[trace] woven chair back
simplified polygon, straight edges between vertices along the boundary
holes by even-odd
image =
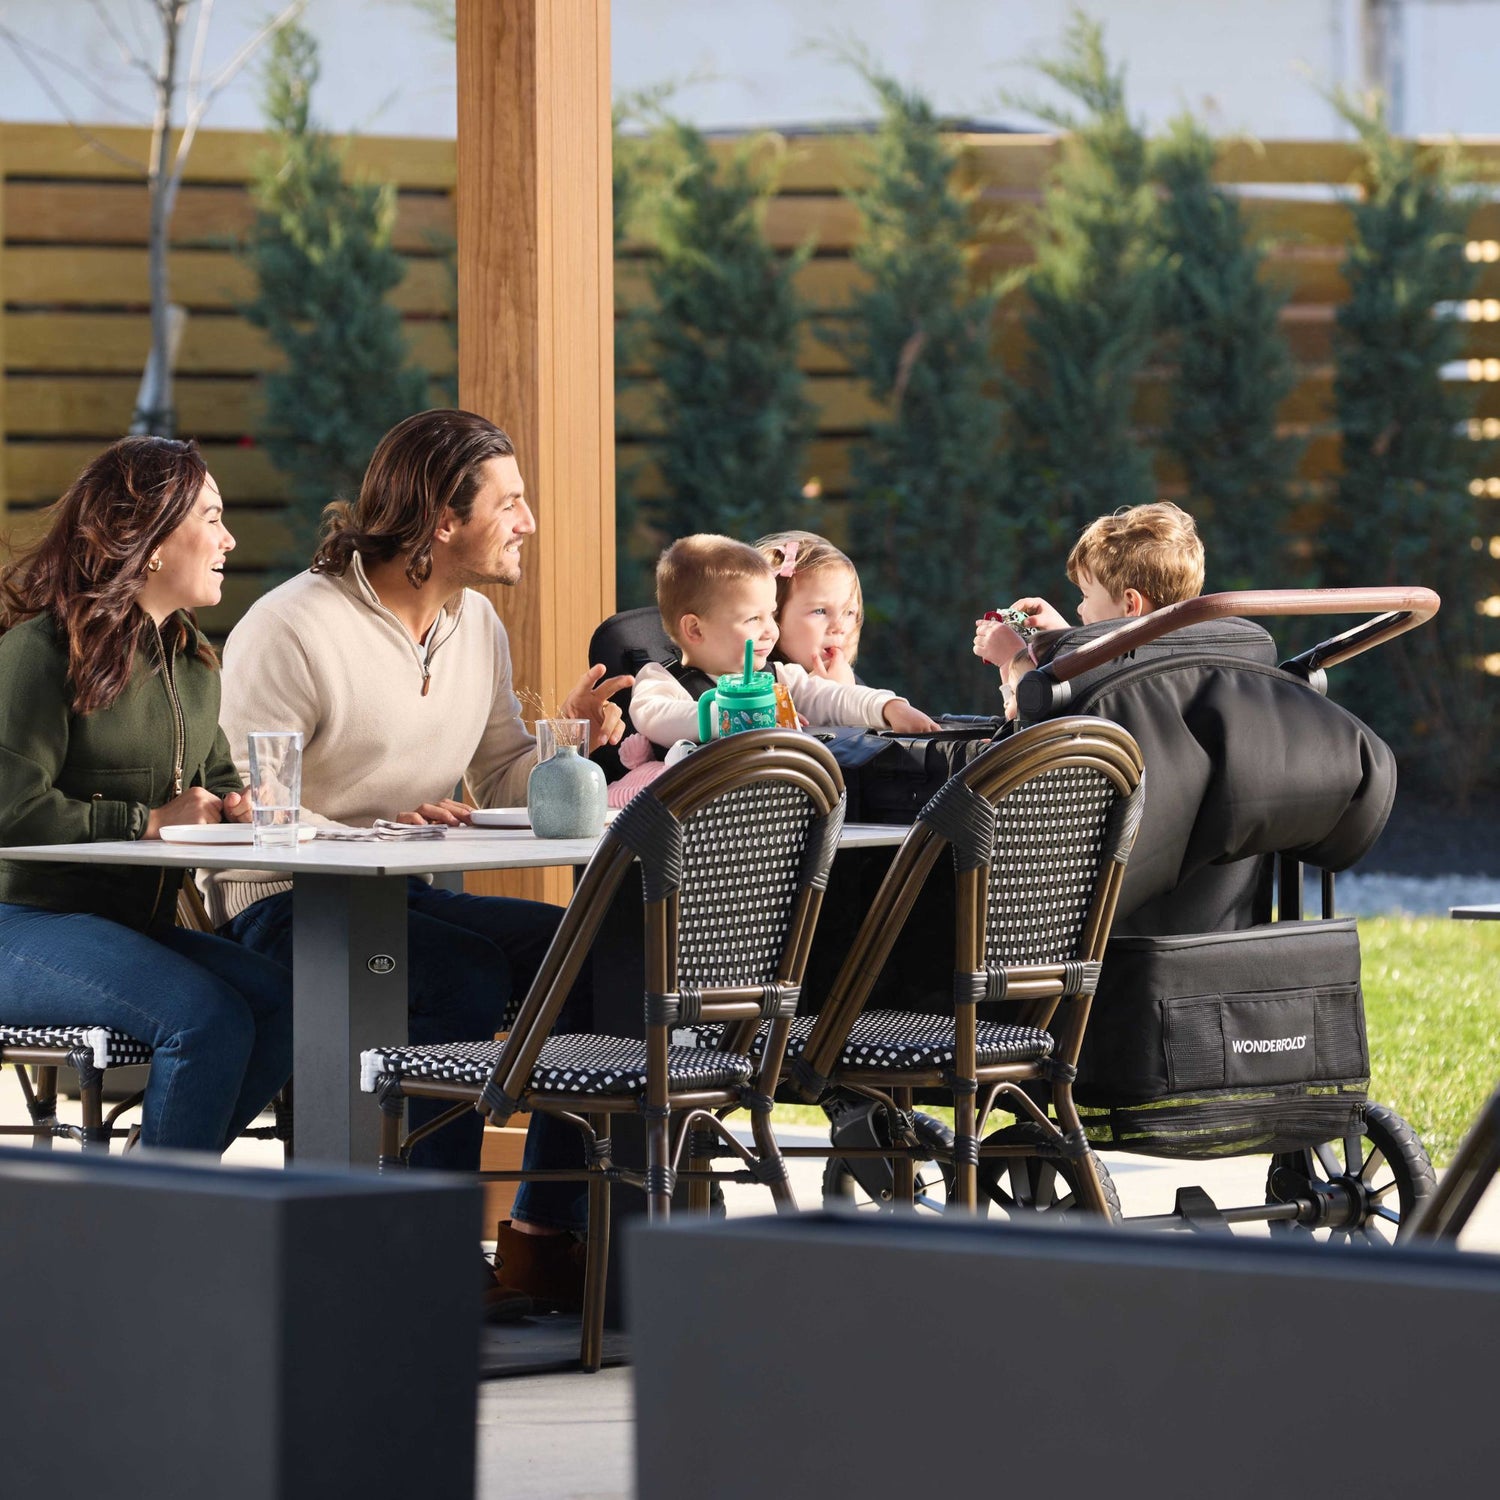
[[[704,1020],[747,1023],[730,1027],[732,1046],[746,1051],[760,1017],[788,1018],[794,1012],[811,937],[843,820],[844,787],[837,763],[822,744],[801,733],[774,730],[745,733],[704,747],[644,788],[610,825],[584,874],[495,1070],[487,1099],[503,1110],[525,1082],[614,895],[633,863],[639,865],[644,895],[646,1019],[648,1030]]]
[[[682,822],[683,878],[678,894],[677,983],[702,989],[757,985],[775,980],[781,965],[796,898],[803,884],[803,859],[811,826],[822,814],[810,791],[800,785],[766,778],[726,793]]]
[[[1002,741],[952,778],[923,809],[898,853],[859,931],[793,1073],[802,1092],[815,1098],[841,1052],[924,882],[931,877],[943,849],[951,850],[957,880],[954,944],[955,1001],[1021,1000],[1027,1003],[1026,1023],[1045,1026],[1062,998],[1091,993],[1145,796],[1139,750],[1127,732],[1103,720],[1075,717],[1044,722]]]
[[[1108,830],[1122,799],[1118,782],[1101,765],[1081,764],[1045,770],[1010,791],[995,803],[995,831],[989,865],[984,952],[985,963],[1002,967],[1053,964],[1084,957],[1080,950],[1105,861]]]

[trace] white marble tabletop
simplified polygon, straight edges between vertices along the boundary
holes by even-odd
[[[450,828],[442,839],[356,842],[316,839],[289,849],[261,850],[246,844],[171,843],[156,839],[0,848],[0,860],[209,869],[246,869],[289,875],[381,876],[583,865],[592,857],[598,839],[540,839],[526,829]],[[845,824],[840,840],[840,849],[886,846],[900,843],[908,830],[900,825]]]

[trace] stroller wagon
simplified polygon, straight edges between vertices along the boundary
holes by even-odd
[[[1323,696],[1325,670],[1430,618],[1439,600],[1425,588],[1223,593],[1184,602],[1123,626],[1115,622],[1048,635],[1018,693],[1024,724],[1063,714],[1101,717],[1125,727],[1140,746],[1145,767],[1145,806],[1084,1036],[1073,1093],[1092,1150],[1197,1160],[1269,1153],[1264,1202],[1223,1209],[1196,1187],[1179,1190],[1175,1213],[1130,1221],[1192,1227],[1258,1221],[1358,1242],[1389,1240],[1434,1187],[1433,1171],[1417,1136],[1394,1111],[1370,1100],[1357,929],[1334,913],[1334,873],[1352,866],[1380,836],[1395,794],[1395,766],[1390,751],[1366,726]],[[864,1150],[829,1162],[824,1195],[890,1199],[894,1165],[866,1156],[882,1146],[919,1161],[915,1201],[939,1208],[951,1178],[952,1134],[931,1116],[848,1106],[833,1106],[835,1142]],[[980,1208],[1068,1210],[1079,1198],[1076,1166],[1041,1143],[1033,1155],[980,1157]],[[1242,616],[1372,613],[1379,615],[1279,666],[1271,636]],[[1022,1118],[984,1136],[996,1149],[1034,1130]],[[1320,870],[1318,916],[1303,912],[1306,867]],[[1009,1018],[1022,1024],[1036,1017],[1012,1003]],[[1111,1208],[1119,1196],[1097,1160]]]

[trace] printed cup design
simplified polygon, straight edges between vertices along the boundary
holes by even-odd
[[[750,709],[719,706],[718,733],[720,738],[739,732],[777,727],[777,712],[774,703],[770,706]]]

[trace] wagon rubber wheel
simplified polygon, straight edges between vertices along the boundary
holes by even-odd
[[[823,1203],[848,1205],[851,1201],[860,1210],[890,1212],[894,1206],[894,1171],[892,1162],[871,1158],[862,1159],[858,1164],[858,1180],[850,1160],[832,1156],[825,1165],[822,1184]],[[941,1213],[945,1210],[952,1170],[946,1161],[930,1159],[917,1161],[914,1205],[918,1210]],[[911,1117],[913,1132],[919,1145],[930,1150],[945,1152],[951,1151],[954,1139],[953,1132],[936,1118],[916,1111]]]
[[[1411,1126],[1391,1109],[1373,1102],[1365,1107],[1363,1131],[1351,1131],[1343,1140],[1273,1157],[1267,1183],[1267,1203],[1297,1202],[1303,1211],[1297,1220],[1271,1220],[1272,1233],[1314,1233],[1331,1243],[1376,1246],[1395,1243],[1418,1205],[1435,1190],[1436,1177],[1427,1154]]]
[[[1068,1216],[1078,1222],[1099,1221],[1079,1199],[1076,1167],[1065,1159],[1024,1157],[980,1162],[979,1190],[982,1210],[986,1198],[1010,1218],[1041,1212],[1051,1217]],[[1119,1223],[1123,1218],[1119,1195],[1110,1173],[1095,1152],[1088,1153],[1101,1182],[1108,1207],[1108,1222]]]

